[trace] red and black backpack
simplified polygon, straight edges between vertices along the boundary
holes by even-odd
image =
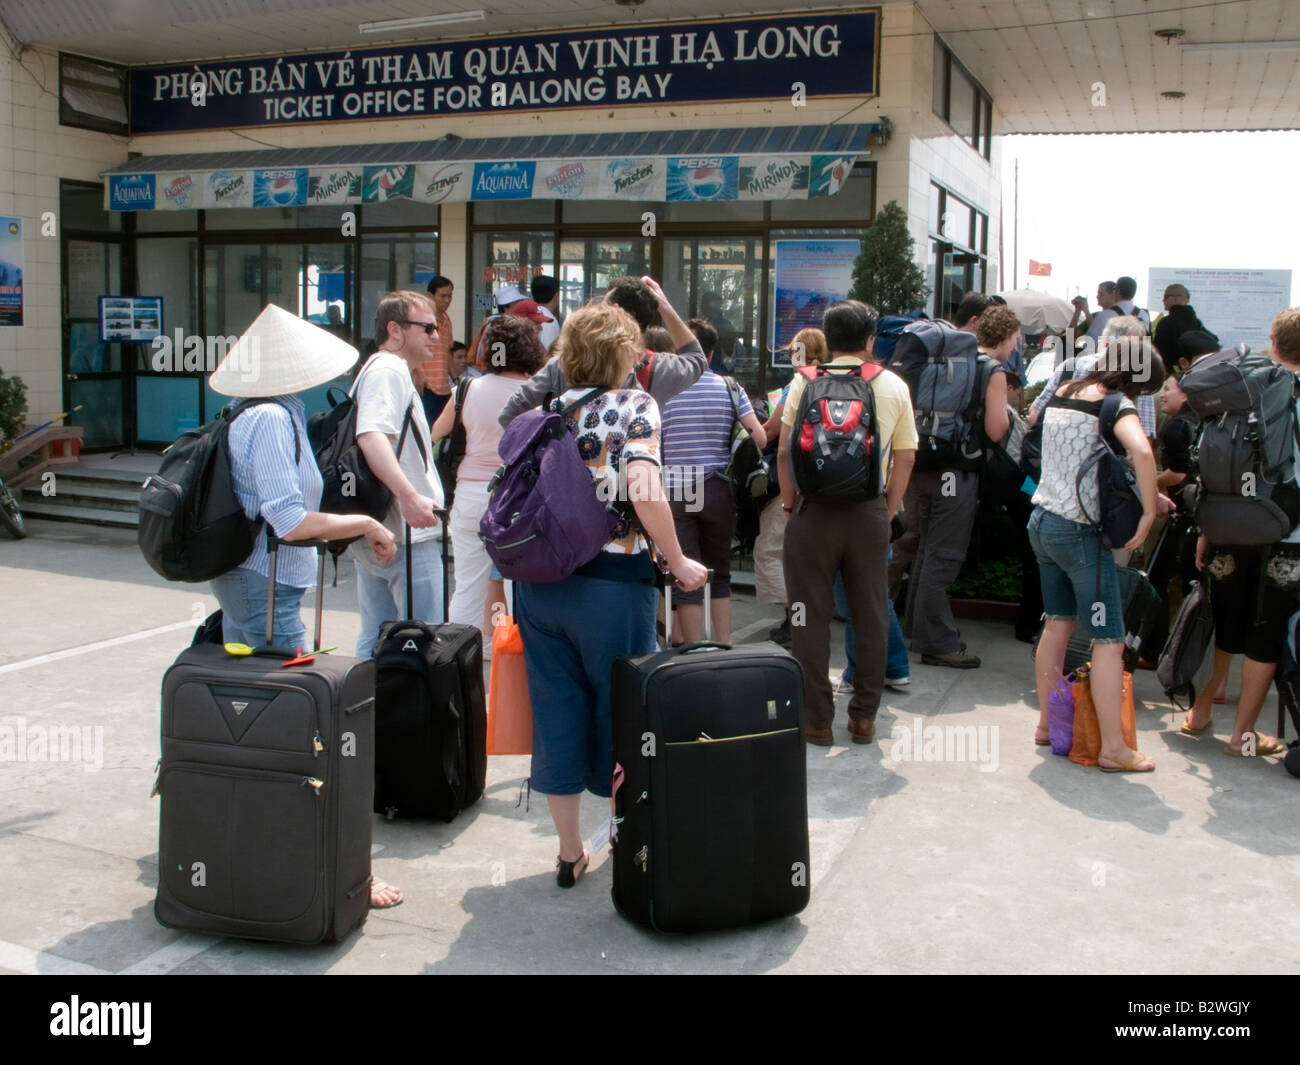
[[[875,499],[882,493],[881,448],[872,381],[883,369],[872,362],[855,366],[825,365],[800,369],[807,380],[791,434],[791,452],[796,485],[805,496],[831,502],[854,503]]]

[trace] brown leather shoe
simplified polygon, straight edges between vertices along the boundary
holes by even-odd
[[[850,719],[849,726],[853,743],[864,744],[871,743],[874,737],[874,721],[867,719]]]
[[[807,743],[818,746],[824,747],[828,747],[832,746],[833,740],[831,728],[822,729],[818,729],[806,726],[803,731]]]

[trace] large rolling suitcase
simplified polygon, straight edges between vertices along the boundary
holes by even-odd
[[[429,817],[448,822],[482,795],[485,786],[487,725],[480,629],[472,626],[448,624],[434,625],[413,618],[411,559],[411,532],[407,526],[407,619],[383,624],[373,650],[377,670],[376,693],[376,746],[374,810],[389,817]],[[443,511],[444,620],[448,615],[446,527]]]
[[[809,849],[804,741],[800,729],[803,671],[792,656],[771,643],[736,647],[705,641],[642,657],[617,659],[612,667],[612,698],[615,771],[614,787],[613,900],[617,909],[630,920],[666,932],[698,931],[747,925],[800,912],[809,899]]]
[[[308,943],[340,939],[365,919],[369,907],[374,749],[374,663],[345,656],[322,653],[309,663],[284,667],[295,651],[270,648],[278,542],[267,531],[271,562],[267,646],[248,656],[233,656],[219,643],[202,643],[184,650],[163,678],[160,775],[154,792],[161,794],[157,920],[168,927],[255,939]],[[320,647],[325,543],[319,543],[314,647]]]

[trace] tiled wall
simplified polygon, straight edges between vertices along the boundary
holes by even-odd
[[[127,139],[58,125],[58,66],[56,54],[30,49],[18,60],[10,56],[19,46],[0,29],[5,48],[0,49],[0,214],[22,217],[24,235],[24,326],[0,328],[0,367],[6,376],[17,373],[28,385],[29,422],[37,424],[62,412],[61,328],[59,239],[42,235],[42,213],[59,211],[59,178],[98,181],[100,170],[125,160]]]

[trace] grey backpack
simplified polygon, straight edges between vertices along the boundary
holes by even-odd
[[[976,395],[978,374],[978,342],[973,334],[960,331],[945,321],[928,319],[915,322],[905,328],[896,343],[889,367],[907,383],[911,396],[919,439],[915,459],[915,470],[978,469],[982,456],[982,439],[973,443],[973,454],[966,452],[972,428],[984,398]]]
[[[1288,535],[1300,517],[1300,494],[1295,475],[1295,450],[1300,438],[1295,407],[1297,390],[1295,374],[1242,344],[1199,359],[1184,375],[1181,382],[1189,406],[1203,421],[1194,452],[1199,481],[1195,520],[1211,543],[1223,546],[1260,546],[1276,543]]]

